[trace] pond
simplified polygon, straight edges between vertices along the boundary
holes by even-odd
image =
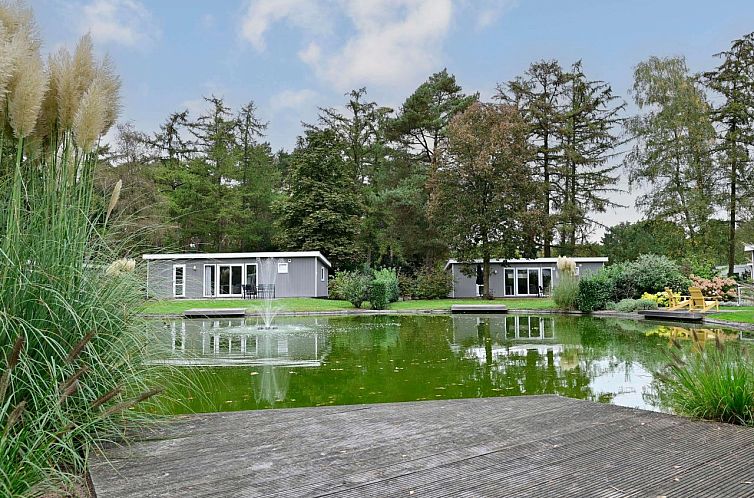
[[[277,329],[261,330],[254,319],[175,320],[155,322],[155,336],[151,353],[154,364],[177,365],[178,376],[168,386],[169,401],[163,401],[158,410],[167,413],[187,413],[498,396],[553,394],[666,412],[658,395],[658,380],[652,375],[668,363],[667,353],[673,339],[692,349],[712,340],[747,342],[741,333],[730,330],[671,325],[621,319],[552,315],[510,315],[504,316],[401,315],[308,317],[283,317],[276,320]]]

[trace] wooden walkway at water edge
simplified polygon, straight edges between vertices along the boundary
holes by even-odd
[[[145,497],[257,497],[325,496],[346,497],[514,497],[677,497],[702,496],[731,497],[754,496],[754,429],[698,421],[662,414],[552,396],[452,400],[257,411],[186,416],[129,447],[106,449],[108,462],[96,456],[90,468],[98,498]]]

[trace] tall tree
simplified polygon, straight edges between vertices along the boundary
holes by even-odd
[[[483,277],[485,297],[493,298],[490,286],[490,261],[492,257],[510,258],[519,255],[527,237],[528,226],[534,225],[530,211],[539,199],[541,183],[532,177],[530,165],[531,149],[527,141],[527,126],[515,107],[505,104],[488,104],[476,102],[465,111],[454,118],[448,128],[449,145],[432,179],[431,212],[450,244],[451,250],[460,260],[465,261],[481,258],[483,262]]]
[[[353,179],[360,203],[364,209],[360,231],[360,244],[369,265],[379,255],[386,231],[384,210],[379,201],[379,185],[374,181],[388,154],[385,133],[385,125],[388,115],[393,109],[378,106],[376,102],[367,100],[367,92],[364,87],[346,94],[348,100],[345,106],[345,113],[333,108],[321,108],[317,125],[307,125],[307,128],[317,130],[332,130],[339,141],[339,148],[343,151],[347,166]]]
[[[267,127],[267,123],[258,118],[255,104],[251,101],[239,110],[237,120],[238,174],[236,180],[238,184],[231,187],[240,189],[241,199],[241,209],[235,222],[239,227],[239,249],[243,251],[264,251],[274,249],[273,237],[274,229],[274,215],[272,207],[279,188],[280,175],[275,163],[269,144],[259,142]]]
[[[684,57],[666,58],[652,57],[636,66],[632,91],[634,101],[642,113],[628,119],[624,127],[635,143],[623,162],[628,169],[630,184],[646,188],[646,192],[637,198],[636,204],[648,217],[675,221],[683,225],[693,245],[713,211],[715,188],[715,169],[712,158],[712,147],[716,135],[710,116],[710,106],[697,80],[690,75]]]
[[[643,254],[650,254],[665,255],[675,259],[682,259],[687,255],[688,245],[684,229],[674,222],[657,219],[650,219],[631,223],[621,223],[608,228],[602,238],[603,254],[609,258],[611,264],[634,260]]]
[[[609,84],[599,81],[589,81],[583,72],[581,62],[577,62],[566,76],[567,84],[563,97],[565,107],[557,134],[561,147],[561,156],[555,171],[557,180],[553,185],[553,205],[559,212],[562,252],[574,255],[577,243],[577,234],[581,232],[582,240],[586,239],[589,230],[595,223],[590,214],[605,212],[607,208],[617,206],[611,199],[618,190],[616,186],[618,180],[616,171],[621,165],[613,160],[616,154],[615,149],[621,141],[616,130],[621,122],[619,115],[626,106],[613,93]]]
[[[540,61],[532,64],[523,75],[505,84],[498,85],[497,99],[517,107],[529,126],[529,139],[534,147],[535,155],[533,160],[536,167],[535,171],[545,185],[539,207],[544,213],[541,235],[544,257],[550,257],[555,221],[551,214],[556,169],[562,155],[562,141],[558,132],[563,127],[564,116],[563,99],[566,92],[567,77],[557,61]]]
[[[288,189],[277,208],[278,215],[279,241],[282,247],[291,250],[320,250],[331,259],[336,268],[354,268],[360,260],[356,243],[359,228],[361,208],[349,170],[344,160],[339,140],[331,129],[323,130],[308,130],[290,157]]]
[[[754,33],[750,33],[739,39],[734,40],[730,49],[717,55],[723,59],[722,63],[714,70],[705,74],[705,79],[709,87],[723,96],[724,100],[721,105],[712,110],[713,120],[719,125],[719,146],[720,158],[726,172],[721,182],[724,186],[723,204],[728,214],[728,274],[732,276],[736,257],[736,245],[737,215],[739,210],[751,207],[751,196],[754,192],[754,172],[751,167],[750,149],[754,142]]]
[[[423,83],[404,101],[395,118],[388,121],[388,137],[394,145],[393,159],[397,161],[392,169],[402,177],[391,179],[392,188],[384,193],[383,199],[389,206],[391,219],[403,222],[391,226],[392,231],[400,234],[399,239],[412,245],[399,249],[412,260],[412,253],[422,256],[422,264],[430,266],[447,255],[447,245],[427,215],[428,191],[428,180],[437,166],[438,157],[447,146],[447,127],[452,118],[478,99],[478,94],[466,95],[453,75],[445,69],[432,75]],[[405,224],[407,214],[412,218]]]

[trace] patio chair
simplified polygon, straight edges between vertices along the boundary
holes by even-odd
[[[669,308],[671,311],[687,309],[690,311],[695,311],[703,313],[707,312],[713,308],[719,311],[719,300],[716,298],[705,298],[700,287],[689,287],[689,296],[681,296],[681,301],[674,306]]]

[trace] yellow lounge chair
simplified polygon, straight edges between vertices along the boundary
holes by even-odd
[[[678,305],[679,303],[678,299],[676,295],[672,289],[668,287],[665,287],[664,291],[668,300],[667,306],[668,308],[672,308]]]
[[[690,311],[695,311],[703,313],[707,312],[713,308],[719,311],[719,300],[716,298],[705,298],[700,287],[689,287],[689,296],[681,296],[682,301],[681,301],[674,306],[669,308],[669,310],[681,310],[686,308]]]

